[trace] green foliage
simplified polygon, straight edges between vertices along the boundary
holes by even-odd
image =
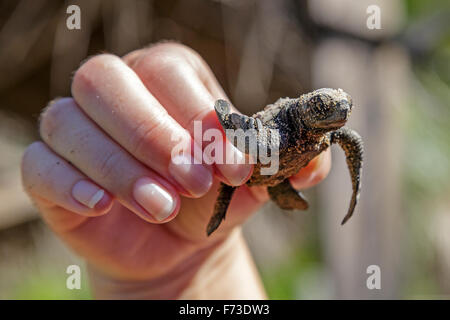
[[[441,9],[446,6],[449,7],[449,3],[448,0],[404,0],[408,18],[411,20],[422,17]]]
[[[438,205],[447,199],[450,189],[450,111],[450,71],[449,67],[450,55],[450,30],[444,31],[432,48],[430,54],[418,64],[414,66],[415,77],[413,84],[412,96],[407,109],[403,123],[404,127],[405,145],[403,172],[403,191],[404,207],[407,214],[407,247],[409,259],[404,291],[406,298],[413,298],[436,297],[439,291],[439,280],[436,271],[436,260],[434,248],[429,238],[430,220]],[[437,10],[442,1],[406,1],[410,4],[409,11],[411,18],[431,14]]]
[[[412,102],[409,107],[408,118],[406,124],[406,155],[405,159],[412,159],[405,163],[405,176],[408,195],[408,199],[430,199],[438,197],[450,190],[450,110],[448,103],[450,100],[450,90],[447,84],[441,81],[437,74],[431,70],[424,69],[417,72],[423,86],[423,90],[426,90],[426,99],[416,97],[416,102]]]
[[[38,300],[71,300],[92,299],[92,297],[86,277],[82,277],[82,282],[80,291],[76,289],[72,290],[67,289],[66,284],[67,274],[63,273],[51,272],[51,270],[46,270],[45,274],[33,274],[29,275],[24,279],[18,285],[8,298],[13,299]]]
[[[319,257],[320,251],[317,246],[309,244],[299,248],[292,256],[287,259],[278,267],[273,270],[262,270],[261,273],[265,288],[270,299],[304,299],[309,297],[298,290],[298,286],[302,284],[303,281],[308,282],[314,281],[311,270],[319,270],[322,264]]]

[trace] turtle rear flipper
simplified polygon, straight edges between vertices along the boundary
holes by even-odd
[[[268,192],[272,201],[276,203],[278,207],[284,210],[307,210],[309,206],[307,201],[300,192],[294,189],[290,183],[288,179],[287,179],[282,182],[276,186],[268,187]]]
[[[359,134],[355,131],[347,127],[343,127],[331,133],[331,143],[338,143],[345,152],[347,165],[350,173],[353,192],[348,211],[341,224],[345,224],[352,215],[359,198],[361,186],[361,180],[363,156],[363,143]]]
[[[227,210],[236,187],[231,186],[221,183],[219,189],[219,194],[216,201],[213,214],[207,226],[207,230],[206,230],[208,237],[212,233],[219,227],[221,223],[225,218]]]

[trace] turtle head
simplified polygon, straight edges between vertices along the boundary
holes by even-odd
[[[328,131],[333,131],[345,125],[352,108],[352,98],[341,89],[322,88],[314,91],[301,97],[299,105],[301,109],[302,119],[303,123],[310,128]]]

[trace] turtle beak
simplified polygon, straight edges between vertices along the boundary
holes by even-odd
[[[350,115],[352,108],[352,104],[350,101],[346,100],[342,100],[339,104],[339,119],[341,119],[345,122],[347,121]]]
[[[340,119],[344,119],[343,120],[345,123],[348,119],[350,114],[350,108],[348,107],[344,108],[343,107],[340,111]]]

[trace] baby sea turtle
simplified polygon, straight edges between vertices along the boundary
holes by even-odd
[[[241,151],[251,155],[256,161],[252,175],[247,182],[248,186],[267,186],[270,197],[280,208],[287,210],[299,209],[305,211],[309,205],[300,192],[296,191],[291,185],[288,178],[307,165],[312,159],[325,150],[333,143],[338,143],[344,151],[351,178],[353,192],[348,211],[342,222],[343,225],[352,215],[358,200],[360,191],[363,155],[363,144],[360,135],[353,130],[344,126],[349,116],[353,106],[351,97],[341,89],[322,88],[293,99],[289,98],[281,98],[274,103],[267,106],[263,110],[250,117],[230,112],[230,104],[224,100],[216,100],[215,109],[220,122],[226,133],[228,139]],[[213,214],[207,226],[208,236],[217,229],[224,218],[233,194],[237,187],[229,186],[221,182]],[[270,174],[263,172],[268,166],[266,159],[278,159],[277,166],[278,170]],[[250,146],[252,140],[255,147]]]

